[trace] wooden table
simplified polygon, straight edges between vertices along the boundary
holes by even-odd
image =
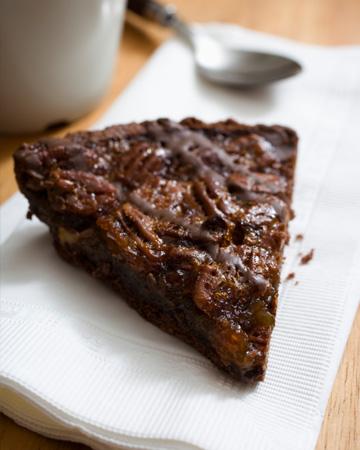
[[[208,1],[182,0],[173,0],[185,18],[197,21],[217,21],[232,22],[250,28],[280,35],[310,43],[325,44],[360,44],[360,0],[214,0]],[[360,312],[356,318],[327,408],[324,422],[316,450],[354,450],[360,448],[360,425],[359,421],[360,407],[360,365],[359,361],[360,349]],[[130,17],[130,22],[126,24],[123,37],[111,86],[108,93],[95,111],[68,127],[58,130],[54,134],[61,135],[66,132],[86,128],[95,122],[125,87],[161,42],[168,37],[169,32]],[[87,449],[81,445],[48,439],[24,429],[17,425],[5,416],[0,415],[0,450],[64,450]],[[5,137],[0,138],[0,201],[4,201],[17,190],[12,170],[11,154],[21,142],[35,140],[39,136]]]

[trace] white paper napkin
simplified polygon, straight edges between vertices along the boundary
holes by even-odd
[[[26,202],[18,194],[1,211],[2,238],[5,242],[1,248],[0,373],[0,408],[21,424],[47,435],[85,442],[95,448],[182,449],[229,450],[310,450],[315,446],[326,404],[360,296],[359,230],[360,226],[360,147],[358,135],[360,116],[360,47],[325,48],[305,45],[229,26],[213,25],[211,31],[234,45],[265,48],[292,55],[301,61],[305,69],[302,75],[265,89],[241,92],[212,85],[195,76],[190,51],[178,41],[169,41],[160,48],[126,91],[97,125],[101,127],[112,123],[161,117],[181,118],[192,115],[208,120],[218,120],[231,116],[240,121],[287,124],[299,131],[300,143],[294,205],[296,217],[291,226],[292,234],[304,233],[304,241],[290,242],[283,276],[295,270],[298,286],[292,281],[283,284],[276,325],[273,335],[266,381],[252,388],[242,386],[223,375],[198,353],[144,321],[105,286],[59,259],[52,248],[46,227],[35,220],[25,221]],[[314,260],[307,266],[298,266],[298,252],[306,252],[315,248]]]

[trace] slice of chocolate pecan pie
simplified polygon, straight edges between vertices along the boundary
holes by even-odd
[[[263,380],[270,337],[274,325],[283,248],[288,238],[287,225],[292,213],[290,208],[296,155],[297,137],[292,130],[279,126],[244,126],[232,120],[208,124],[189,117],[178,124],[167,119],[114,126],[104,130],[70,134],[62,139],[44,139],[34,144],[25,144],[15,152],[15,170],[20,189],[29,200],[30,210],[49,226],[56,249],[62,257],[112,286],[145,318],[165,331],[178,337],[197,349],[219,367],[237,379],[245,381]]]

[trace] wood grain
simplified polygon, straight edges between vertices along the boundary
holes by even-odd
[[[189,0],[175,0],[171,2],[176,4],[185,18],[195,21],[220,21],[236,23],[249,28],[272,33],[310,43],[325,44],[360,44],[360,0],[213,0],[209,2]],[[329,401],[316,450],[356,450],[360,448],[360,365],[359,361],[360,349],[360,312],[358,312]],[[53,133],[57,135],[91,126],[105,111],[111,103],[127,85],[160,43],[168,36],[170,32],[131,18],[125,27],[123,38],[117,57],[117,61],[112,83],[107,94],[96,110],[70,126]],[[2,415],[0,419],[0,450],[74,450],[87,449],[82,445],[48,439],[18,426],[14,422]],[[41,135],[27,136],[0,137],[0,202],[5,200],[17,190],[12,169],[11,155],[20,142],[36,140]]]

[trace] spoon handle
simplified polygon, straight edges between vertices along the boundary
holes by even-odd
[[[145,18],[164,26],[171,26],[173,21],[176,14],[176,8],[171,5],[163,5],[154,0],[128,0],[127,4],[127,8],[138,15]]]
[[[167,27],[171,27],[192,46],[193,44],[193,32],[187,24],[176,15],[176,7],[172,5],[164,5],[154,0],[128,0],[127,5],[127,9],[138,15],[151,21]]]

